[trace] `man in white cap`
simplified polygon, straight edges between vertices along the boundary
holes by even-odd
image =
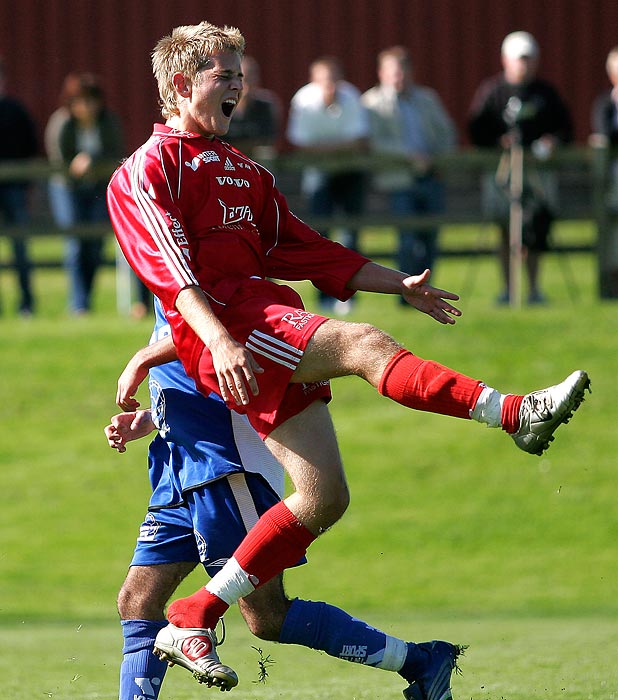
[[[503,72],[482,82],[474,96],[469,113],[468,129],[472,143],[477,146],[509,149],[516,137],[538,157],[548,157],[557,144],[571,142],[573,129],[571,117],[567,106],[552,84],[537,77],[539,58],[539,44],[529,32],[517,31],[506,36],[502,44],[501,55]],[[540,253],[546,249],[551,219],[551,212],[547,203],[556,187],[551,177],[544,177],[535,184],[527,178],[524,194],[524,220],[523,241],[529,285],[528,300],[531,304],[545,301],[537,283]],[[502,230],[501,258],[504,274],[506,291],[509,286],[508,198],[497,188],[493,177],[485,182],[485,193],[490,210],[497,218]],[[504,292],[499,301],[509,301],[508,291]]]

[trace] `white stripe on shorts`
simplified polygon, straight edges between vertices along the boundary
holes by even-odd
[[[238,507],[239,511],[247,532],[256,524],[259,518],[252,495],[248,487],[244,473],[233,473],[228,476],[227,479]]]
[[[290,369],[295,370],[303,355],[303,351],[285,342],[256,330],[249,335],[245,346],[250,350]]]

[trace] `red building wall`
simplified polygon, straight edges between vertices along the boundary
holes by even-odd
[[[484,78],[500,70],[499,51],[503,35],[518,28],[533,32],[542,47],[540,74],[556,83],[573,111],[578,141],[584,141],[589,133],[589,106],[597,93],[608,86],[603,63],[609,49],[618,43],[618,2],[614,0],[382,0],[210,0],[182,0],[0,0],[0,53],[5,57],[10,92],[24,100],[42,127],[55,105],[63,77],[70,71],[93,71],[101,76],[111,107],[123,117],[130,151],[145,139],[158,115],[156,88],[150,70],[149,54],[156,41],[174,26],[207,19],[215,23],[237,25],[247,38],[247,52],[255,56],[262,66],[263,84],[277,92],[285,106],[296,89],[306,81],[308,63],[321,54],[337,55],[343,60],[348,78],[363,90],[375,81],[375,56],[380,49],[397,42],[411,48],[418,81],[437,89],[465,139],[466,112],[476,86]]]

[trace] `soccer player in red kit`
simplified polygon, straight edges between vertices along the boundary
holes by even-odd
[[[222,141],[242,91],[241,61],[245,41],[237,29],[203,24],[178,28],[159,41],[152,54],[166,125],[155,125],[153,136],[116,171],[108,190],[108,206],[118,241],[134,271],[164,305],[179,358],[202,393],[218,392],[231,408],[244,413],[288,472],[296,491],[264,514],[223,568],[195,595],[173,602],[167,613],[171,624],[158,635],[156,648],[171,661],[196,671],[199,679],[228,689],[236,684],[235,675],[217,659],[211,631],[229,606],[299,560],[313,540],[339,520],[350,498],[328,407],[330,378],[355,374],[373,385],[380,393],[408,407],[463,418],[503,428],[522,450],[538,455],[547,448],[557,427],[580,405],[590,379],[581,369],[556,386],[526,395],[502,394],[479,381],[412,354],[384,332],[368,324],[329,319],[306,311],[297,292],[268,278],[308,281],[343,301],[359,290],[401,295],[406,302],[443,324],[452,324],[461,312],[452,304],[458,296],[428,285],[429,269],[417,277],[384,267],[319,235],[290,212],[270,172]],[[441,642],[415,670],[405,697],[421,700],[450,697],[450,678],[460,648]]]

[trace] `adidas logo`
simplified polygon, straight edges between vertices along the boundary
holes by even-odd
[[[229,157],[227,157],[224,166],[224,170],[227,171],[235,171],[236,169],[234,165],[231,161]]]

